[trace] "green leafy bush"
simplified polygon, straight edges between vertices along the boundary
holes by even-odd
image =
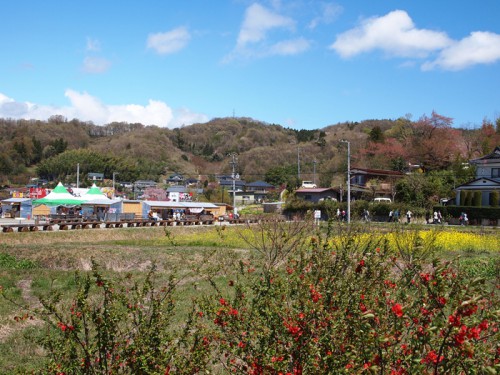
[[[0,268],[13,269],[30,269],[37,268],[37,263],[30,260],[21,259],[19,260],[14,257],[11,255],[3,253],[0,253]]]

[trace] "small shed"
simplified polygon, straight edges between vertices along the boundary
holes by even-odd
[[[41,205],[37,205],[33,206],[32,210],[32,214],[34,218],[47,217],[51,214],[51,207],[47,205],[43,204],[39,204]]]
[[[125,214],[133,214],[135,218],[141,218],[142,216],[142,201],[138,200],[123,200],[122,203],[122,213]]]

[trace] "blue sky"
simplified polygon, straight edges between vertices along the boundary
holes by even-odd
[[[478,127],[485,117],[494,121],[500,114],[500,0],[481,0],[476,2],[395,0],[376,1],[362,0],[338,1],[286,0],[219,0],[215,1],[109,0],[61,1],[18,0],[2,2],[2,19],[0,73],[0,117],[46,120],[54,114],[102,125],[114,121],[137,122],[171,128],[228,116],[245,117],[298,129],[315,129],[345,121],[361,121],[367,119],[394,119],[410,114],[414,120],[433,111],[452,118],[456,127]]]

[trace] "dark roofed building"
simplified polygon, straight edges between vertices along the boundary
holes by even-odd
[[[323,200],[339,200],[339,193],[336,189],[332,188],[302,188],[295,191],[296,196],[307,201],[316,203]]]
[[[177,173],[174,174],[169,176],[167,180],[167,183],[176,185],[180,185],[184,183],[184,178],[181,174]]]
[[[255,191],[266,192],[270,190],[274,190],[275,188],[274,186],[264,181],[254,181],[256,182],[247,183],[245,187],[247,192],[248,191]]]
[[[221,180],[220,182],[220,186],[226,189],[228,189],[232,190],[233,186],[233,181],[232,179],[230,180]],[[242,180],[234,180],[234,185],[236,190],[244,190],[245,186],[246,186],[246,182]]]
[[[359,198],[372,194],[371,198],[380,197],[389,197],[394,199],[395,191],[395,184],[398,179],[403,178],[405,174],[398,171],[364,168],[351,168],[351,189],[355,196]]]

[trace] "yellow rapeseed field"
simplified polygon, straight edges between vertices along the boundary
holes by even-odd
[[[443,231],[427,230],[413,233],[391,233],[385,236],[389,242],[391,248],[395,249],[398,243],[408,245],[413,240],[415,236],[419,236],[421,246],[433,249],[439,251],[479,251],[500,252],[500,236],[495,233],[482,234],[478,233],[451,231]]]

